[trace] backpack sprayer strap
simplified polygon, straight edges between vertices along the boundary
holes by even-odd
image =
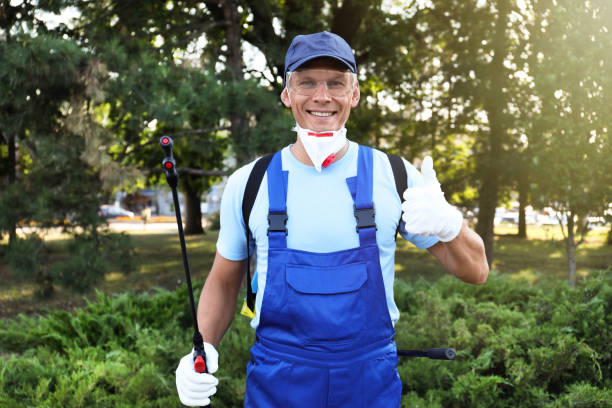
[[[253,204],[257,196],[261,182],[269,164],[275,153],[270,153],[257,160],[248,178],[243,197],[242,206],[242,211],[246,234],[247,256],[247,291],[246,300],[242,307],[241,314],[245,315],[251,318],[255,316],[254,310],[255,296],[252,289],[250,266],[250,236],[249,219]]]

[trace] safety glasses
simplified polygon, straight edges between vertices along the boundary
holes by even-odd
[[[342,72],[331,70],[323,70],[311,69],[307,70],[287,72],[287,88],[297,94],[305,96],[313,96],[322,86],[327,94],[332,97],[344,97],[352,93],[355,88],[355,76],[350,72]]]

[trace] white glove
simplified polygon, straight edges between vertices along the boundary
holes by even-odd
[[[427,236],[437,236],[441,241],[446,242],[453,240],[459,233],[463,223],[463,217],[460,211],[447,202],[438,182],[431,157],[427,156],[423,161],[421,168],[421,172],[423,180],[423,186],[408,188],[403,195],[405,200],[402,205],[402,218],[405,223],[405,228],[408,233]]]
[[[205,406],[210,404],[210,397],[217,392],[218,379],[212,375],[218,370],[218,353],[212,344],[204,342],[204,349],[206,356],[206,366],[209,373],[200,373],[196,372],[194,366],[193,351],[182,358],[176,370],[176,385],[180,401],[187,406]]]

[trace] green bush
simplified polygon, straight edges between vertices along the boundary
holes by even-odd
[[[70,259],[57,262],[51,267],[51,275],[54,281],[65,287],[81,292],[91,289],[104,275],[112,265],[117,266],[122,272],[127,273],[134,269],[134,251],[129,235],[122,233],[104,233],[95,235],[77,235],[69,244]]]
[[[25,281],[30,280],[37,284],[38,288],[38,294],[42,297],[48,297],[52,295],[53,291],[53,280],[48,268],[45,267],[46,262],[46,250],[43,239],[35,233],[32,233],[23,238],[19,238],[13,239],[8,247],[6,259],[7,263],[14,273],[16,279]]]
[[[20,275],[30,275],[35,273],[39,266],[38,258],[43,247],[43,241],[37,234],[31,234],[23,238],[16,238],[10,243],[6,260],[9,266]]]
[[[54,281],[65,287],[79,292],[83,292],[92,287],[103,277],[108,267],[106,260],[102,251],[98,250],[98,244],[92,239],[76,237],[68,246],[70,256],[67,260],[58,262],[52,266],[51,271]]]
[[[398,299],[398,304],[411,303],[410,312],[404,313],[396,326],[398,348],[420,348],[451,346],[457,349],[457,360],[450,362],[416,359],[402,361],[398,369],[403,382],[407,400],[414,401],[412,406],[499,407],[583,406],[558,401],[570,401],[577,392],[584,401],[599,401],[602,395],[609,395],[612,379],[612,358],[609,348],[612,338],[612,273],[604,270],[573,291],[564,285],[559,287],[545,286],[534,287],[508,277],[491,277],[486,285],[479,287],[463,284],[450,277],[443,278],[431,286],[422,280],[412,285],[398,283],[396,294],[407,299]],[[579,383],[589,385],[575,388]],[[437,396],[432,400],[432,392]]]
[[[18,279],[31,281],[37,284],[39,288],[39,294],[45,297],[52,295],[54,283],[79,292],[83,292],[90,289],[101,279],[111,266],[119,268],[122,272],[127,273],[134,269],[134,249],[129,235],[122,233],[97,232],[96,234],[85,234],[75,235],[68,245],[69,258],[49,263],[49,251],[42,238],[35,234],[31,234],[24,238],[18,238],[11,242],[8,249],[7,262]]]
[[[505,276],[492,276],[486,285],[476,288],[449,277],[431,284],[422,280],[412,284],[396,283],[396,297],[403,315],[396,326],[398,348],[412,349],[451,346],[457,349],[457,360],[401,359],[398,370],[404,386],[403,407],[607,407],[612,397],[612,358],[609,349],[612,338],[612,273],[604,271],[584,282],[576,290],[565,287],[532,286]],[[180,358],[190,350],[192,329],[185,287],[174,292],[160,291],[138,295],[128,293],[110,297],[99,294],[97,300],[74,312],[52,311],[45,317],[20,317],[6,321],[0,328],[0,406],[91,407],[181,407],[174,386],[174,371]],[[242,406],[245,383],[245,369],[254,335],[248,320],[236,313],[236,318],[220,345],[220,385],[214,401],[215,408]]]

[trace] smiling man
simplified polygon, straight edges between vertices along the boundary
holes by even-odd
[[[421,249],[428,249],[448,271],[468,283],[483,284],[489,273],[482,241],[463,221],[461,213],[447,202],[437,180],[431,157],[425,158],[420,173],[406,161],[400,160],[400,167],[405,168],[407,189],[399,196],[395,179],[395,170],[384,153],[349,141],[344,126],[360,97],[355,60],[350,46],[336,34],[322,32],[295,37],[286,55],[282,101],[295,117],[296,142],[278,152],[272,157],[252,205],[247,231],[242,214],[244,192],[255,162],[242,167],[229,178],[222,198],[220,230],[215,261],[203,288],[198,307],[198,323],[204,337],[208,374],[195,373],[192,352],[182,358],[176,372],[176,383],[180,399],[186,406],[208,405],[220,382],[213,375],[218,367],[217,346],[232,321],[248,254],[257,251],[257,265],[252,287],[256,290],[255,312],[251,325],[257,332],[247,369],[245,407],[399,407],[402,387],[396,368],[398,360],[394,337],[394,326],[400,315],[393,298],[395,238],[397,233]],[[247,251],[247,232],[254,247]]]
[[[290,148],[295,157],[302,162],[308,164],[313,164],[317,171],[321,171],[321,167],[327,167],[335,160],[340,159],[348,147],[345,135],[346,131],[344,126],[349,116],[351,108],[356,107],[359,100],[359,88],[355,73],[337,59],[326,57],[319,57],[304,63],[297,70],[285,72],[286,86],[281,95],[281,99],[286,106],[291,109],[296,122],[295,130],[299,133],[297,143]]]

